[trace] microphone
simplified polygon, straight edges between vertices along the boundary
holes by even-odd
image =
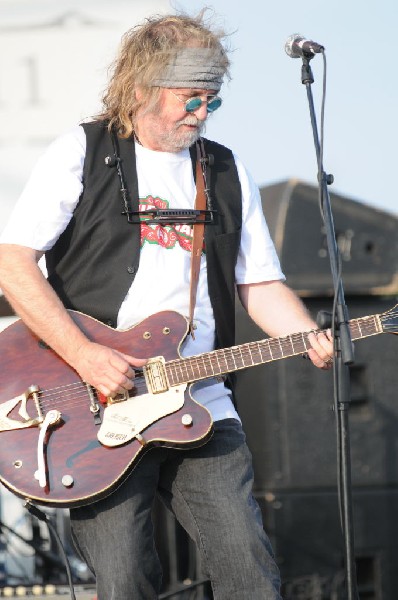
[[[288,56],[292,58],[297,58],[302,57],[307,58],[311,58],[317,53],[322,53],[325,48],[321,45],[315,42],[310,40],[306,40],[301,34],[296,33],[291,35],[288,39],[285,44],[285,50]]]

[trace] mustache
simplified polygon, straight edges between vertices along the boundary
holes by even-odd
[[[192,115],[187,115],[187,116],[180,120],[178,123],[179,127],[181,125],[195,126],[199,127],[203,125],[204,121],[200,121],[196,116]]]

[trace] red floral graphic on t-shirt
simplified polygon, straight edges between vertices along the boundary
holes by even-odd
[[[178,242],[180,247],[191,253],[192,245],[192,226],[186,224],[172,225],[149,224],[144,221],[151,219],[151,215],[147,216],[141,215],[141,248],[146,242],[152,244],[157,244],[167,249],[173,249]],[[156,197],[148,196],[139,200],[139,208],[140,212],[147,211],[153,209],[169,209],[169,202]]]

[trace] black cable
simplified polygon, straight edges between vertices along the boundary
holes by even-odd
[[[66,570],[67,578],[71,595],[71,600],[76,600],[76,598],[73,586],[71,570],[70,566],[69,561],[59,535],[56,529],[46,514],[28,500],[27,500],[24,505],[27,510],[34,516],[40,520],[46,523],[51,535],[51,532],[56,541],[62,556]]]

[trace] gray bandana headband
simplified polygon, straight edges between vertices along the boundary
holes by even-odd
[[[162,76],[154,80],[151,85],[168,88],[192,88],[214,90],[218,92],[221,88],[223,77],[227,68],[226,60],[219,49],[209,48],[187,47],[179,50],[174,59],[166,68]]]

